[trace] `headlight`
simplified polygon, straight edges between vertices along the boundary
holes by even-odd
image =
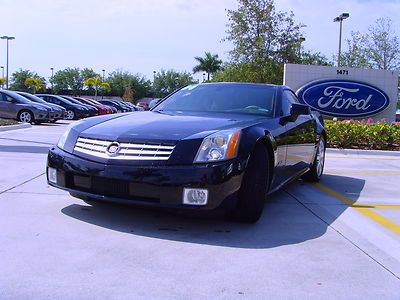
[[[238,149],[241,130],[234,129],[232,130],[226,130],[220,131],[205,138],[204,139],[199,149],[194,162],[198,163],[203,162],[207,162],[227,160],[231,159],[237,156]]]
[[[77,126],[78,125],[84,121],[77,121],[73,123],[69,124],[66,130],[60,138],[57,144],[57,145],[59,148],[64,150],[65,145],[69,135],[73,127]]]

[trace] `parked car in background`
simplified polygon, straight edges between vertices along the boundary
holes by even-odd
[[[0,90],[0,118],[16,119],[20,122],[27,123],[34,123],[38,124],[42,122],[49,122],[49,117],[50,109],[38,103],[35,103],[29,100],[15,92],[6,90]]]
[[[97,104],[91,101],[90,100],[90,99],[79,97],[72,97],[76,100],[82,103],[83,104],[89,105],[98,109],[98,113],[99,115],[103,115],[112,113],[112,112],[111,108],[101,104]]]
[[[109,109],[109,113],[117,113],[117,109],[111,106],[103,104],[94,99],[90,98],[86,98],[85,96],[84,100],[85,99],[96,105],[99,105],[106,108],[108,111]]]
[[[86,108],[89,112],[89,117],[94,116],[100,115],[99,114],[98,109],[90,105],[84,104],[77,100],[72,97],[68,96],[64,96],[63,95],[59,96],[69,101],[78,105],[81,105]]]
[[[126,108],[125,108],[115,101],[107,100],[96,100],[99,102],[106,105],[114,107],[117,111],[119,113],[126,112],[130,111]]]
[[[400,122],[400,109],[397,109],[396,114],[396,121],[399,122]]]
[[[38,103],[47,107],[50,109],[49,118],[50,123],[54,123],[65,118],[66,109],[61,106],[55,104],[49,103],[38,97],[32,94],[24,92],[19,92],[19,91],[15,93],[17,93],[22,96],[33,102]]]
[[[54,104],[59,105],[65,108],[66,110],[65,119],[70,120],[74,120],[84,118],[89,116],[89,110],[84,107],[85,106],[79,105],[78,105],[69,101],[68,100],[56,95],[42,94],[36,94],[36,96],[42,99],[47,102]]]
[[[161,98],[158,98],[151,100],[149,104],[149,109],[151,109],[158,104],[161,100]]]
[[[300,104],[294,92],[287,86],[260,84],[226,83],[208,83],[184,88],[166,98],[151,111],[120,116],[105,116],[80,122],[68,128],[56,146],[50,148],[47,165],[47,178],[50,185],[64,190],[90,204],[103,201],[202,212],[217,210],[224,211],[234,220],[242,222],[256,222],[262,214],[266,196],[299,177],[307,181],[319,181],[323,173],[325,158],[326,132],[317,115],[312,113],[309,106]]]
[[[136,104],[138,105],[136,106],[139,106],[143,108],[145,110],[149,110],[149,104],[145,102],[140,102]]]
[[[134,104],[130,103],[132,102],[122,101],[125,105],[131,109],[131,111],[137,111],[139,110],[138,107],[137,108]]]
[[[125,109],[127,111],[125,112],[130,112],[135,111],[135,109],[131,107],[126,103],[128,102],[117,100],[112,100],[115,102]]]

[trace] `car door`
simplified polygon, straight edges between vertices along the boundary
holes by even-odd
[[[17,114],[16,109],[17,109],[15,101],[12,97],[9,96],[4,93],[0,93],[0,117],[7,118],[16,118],[17,116]]]
[[[307,168],[311,163],[313,156],[317,137],[316,132],[316,122],[311,114],[301,115],[294,117],[290,115],[290,109],[293,104],[299,103],[297,98],[291,90],[287,89],[282,92],[282,108],[281,115],[283,120],[286,120],[285,124],[286,130],[286,135],[285,139],[287,147],[286,158],[286,169],[289,175],[291,176]]]

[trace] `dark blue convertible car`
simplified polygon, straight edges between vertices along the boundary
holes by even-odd
[[[211,83],[187,86],[161,100],[152,110],[147,112],[100,116],[73,123],[60,139],[57,145],[51,148],[48,157],[47,178],[50,185],[69,191],[72,195],[92,204],[98,201],[105,201],[179,209],[200,210],[220,210],[228,213],[233,219],[244,222],[256,222],[261,216],[266,196],[291,181],[302,176],[305,180],[318,181],[323,173],[326,139],[326,134],[320,118],[310,111],[309,107],[299,103],[296,96],[289,87],[275,85],[234,83]]]

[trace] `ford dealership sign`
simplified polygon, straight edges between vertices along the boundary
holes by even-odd
[[[390,103],[389,97],[381,90],[368,84],[355,81],[345,80],[322,80],[324,81],[311,82],[300,88],[297,92],[300,101],[308,105],[313,109],[325,115],[340,117],[362,117],[374,115],[384,110]]]

